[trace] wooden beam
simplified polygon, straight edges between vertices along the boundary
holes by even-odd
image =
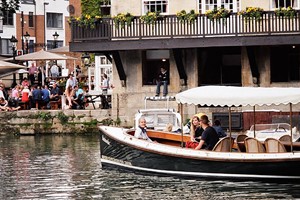
[[[254,50],[255,47],[249,46],[247,48],[246,46],[248,58],[249,59],[250,67],[252,75],[252,77],[257,79],[257,83],[254,83],[258,85],[259,85],[260,81],[260,75],[257,64]]]
[[[181,49],[173,49],[173,53],[177,68],[180,78],[184,80],[184,84],[187,85],[187,76],[185,71],[184,66],[182,59],[182,53]]]
[[[121,82],[122,86],[125,87],[126,85],[126,76],[124,68],[122,62],[120,55],[118,51],[112,51],[112,55],[117,69]]]

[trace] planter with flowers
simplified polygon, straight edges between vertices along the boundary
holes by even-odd
[[[250,7],[246,8],[246,9],[239,12],[238,11],[238,15],[239,15],[246,19],[247,20],[253,19],[255,20],[259,20],[261,19],[264,12],[265,11],[261,8],[257,7]]]
[[[276,10],[275,11],[275,15],[278,17],[283,16],[281,17],[291,18],[295,18],[297,14],[296,11],[297,10],[295,10],[290,6],[286,8],[282,7]]]
[[[214,22],[215,21],[220,21],[218,22],[223,21],[221,22],[226,23],[227,18],[230,16],[231,12],[231,11],[224,8],[215,8],[212,10],[207,10],[205,14],[207,18]]]
[[[194,23],[198,15],[198,14],[195,13],[195,10],[192,10],[188,13],[184,10],[181,11],[176,13],[176,16],[179,22],[180,21],[182,23],[186,22],[190,23]]]
[[[71,23],[71,21],[74,21],[78,23],[80,27],[81,26],[84,27],[95,28],[95,25],[100,22],[101,22],[102,18],[101,16],[81,15],[83,16],[77,17],[72,17],[68,19],[69,23]]]
[[[114,23],[116,28],[122,27],[120,28],[125,28],[125,25],[130,26],[132,21],[133,21],[134,17],[134,16],[129,13],[121,13],[117,14],[117,16],[113,17]]]
[[[147,12],[146,14],[140,17],[141,21],[147,24],[152,24],[153,26],[158,19],[159,21],[159,12]]]

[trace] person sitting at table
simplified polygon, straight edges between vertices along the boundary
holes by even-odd
[[[67,102],[67,106],[65,108],[67,109],[72,108],[73,103],[72,102],[72,98],[74,95],[74,91],[72,87],[72,85],[68,85],[68,86],[65,91],[65,94]]]
[[[23,90],[21,92],[21,96],[22,94],[21,100],[26,106],[27,107],[29,106],[30,107],[29,101],[30,102],[31,91],[30,91],[28,86],[24,86]]]
[[[78,109],[84,109],[84,104],[85,104],[84,100],[85,96],[84,98],[84,93],[83,89],[79,88],[79,87],[77,84],[74,88],[74,99],[72,101],[76,107],[73,106],[73,108]]]
[[[60,100],[60,89],[58,87],[56,82],[54,82],[52,86],[52,88],[50,92],[50,101],[56,101]]]
[[[46,107],[48,110],[50,107],[50,102],[49,104],[50,100],[50,92],[47,85],[44,85],[43,89],[41,90],[42,100],[42,105]]]

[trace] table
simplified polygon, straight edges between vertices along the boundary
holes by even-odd
[[[111,106],[109,106],[109,102],[107,101],[107,97],[105,97],[109,95],[99,94],[86,94],[85,97],[87,100],[86,104],[87,103],[92,103],[94,109],[96,109],[95,106],[95,102],[101,102],[102,106],[102,109],[107,109]]]

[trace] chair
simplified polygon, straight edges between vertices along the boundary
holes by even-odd
[[[291,140],[292,140],[290,135],[285,135],[281,136],[278,140],[280,141],[287,142],[291,142]]]
[[[276,153],[287,152],[286,149],[282,143],[278,140],[274,138],[267,138],[264,143],[266,148],[266,152],[271,153]]]
[[[234,143],[234,139],[229,137],[228,135],[227,137],[225,137],[219,140],[212,150],[212,151],[225,152],[230,152],[233,144]]]
[[[237,148],[239,152],[246,152],[245,144],[244,142],[245,138],[249,137],[248,136],[244,134],[239,134],[236,138]]]
[[[258,140],[254,138],[250,137],[246,137],[244,141],[245,141],[246,152],[251,153],[264,153],[266,152],[264,147],[262,143]]]

